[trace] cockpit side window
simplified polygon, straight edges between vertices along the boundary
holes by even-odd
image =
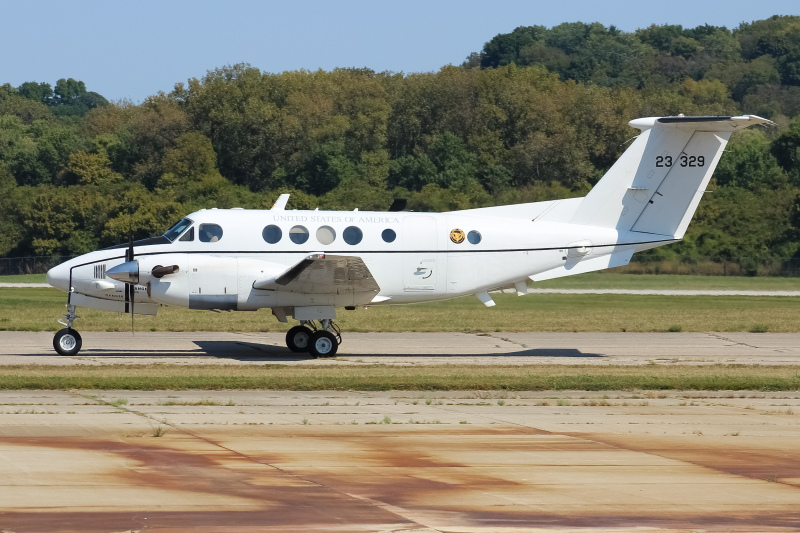
[[[193,222],[192,219],[184,218],[169,229],[165,232],[163,236],[167,238],[170,242],[174,242],[177,237],[181,235]]]
[[[198,232],[200,242],[216,242],[222,239],[223,234],[223,230],[219,225],[215,224],[200,224]]]
[[[181,236],[179,240],[182,241],[193,241],[194,239],[194,228],[192,227]]]

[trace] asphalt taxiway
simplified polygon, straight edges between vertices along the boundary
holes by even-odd
[[[624,365],[647,364],[800,364],[800,333],[489,333],[479,334],[451,333],[347,333],[335,359],[314,359],[305,354],[294,354],[285,347],[284,333],[148,332],[127,333],[83,332],[83,349],[74,357],[59,357],[52,348],[52,332],[10,332],[0,332],[0,364],[145,364],[151,362],[178,364],[256,364],[260,362],[280,362],[288,364],[443,364],[447,363],[528,365],[533,364],[605,364]]]

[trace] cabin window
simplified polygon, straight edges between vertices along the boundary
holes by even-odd
[[[179,240],[182,241],[193,241],[194,239],[194,228],[192,227],[181,236]]]
[[[329,226],[321,226],[316,233],[316,238],[321,244],[326,245],[333,243],[336,237],[336,233],[334,229]]]
[[[215,224],[200,224],[198,233],[199,235],[199,240],[202,242],[216,242],[222,239],[223,231],[219,225]]]
[[[184,218],[173,226],[168,230],[164,233],[164,237],[166,237],[170,242],[174,242],[177,237],[182,233],[191,225],[193,221],[187,218]]]
[[[480,233],[477,231],[473,230],[468,233],[467,238],[468,242],[474,245],[480,243],[482,238]]]
[[[306,242],[309,237],[309,233],[308,229],[301,225],[296,226],[292,227],[289,233],[290,240],[296,244],[302,244]]]
[[[269,225],[264,228],[262,232],[262,236],[265,241],[270,244],[275,244],[281,240],[282,236],[282,231],[279,226],[273,225]]]
[[[396,238],[396,233],[394,230],[390,229],[384,229],[381,235],[383,240],[388,243],[394,242]]]
[[[363,238],[363,233],[361,229],[355,226],[351,226],[346,228],[343,232],[343,238],[347,244],[351,245],[355,245],[361,242]]]

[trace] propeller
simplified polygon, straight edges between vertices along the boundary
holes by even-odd
[[[133,240],[132,227],[129,226],[129,242],[125,254],[125,262],[109,269],[105,273],[106,277],[116,280],[125,284],[125,293],[124,298],[125,304],[125,312],[131,313],[131,329],[133,335],[134,331],[134,324],[136,285],[143,284],[148,286],[148,296],[149,294],[149,285],[152,278],[159,279],[165,276],[179,272],[180,268],[177,264],[168,266],[157,265],[149,272],[140,273],[140,265],[137,259],[136,260]]]
[[[130,300],[131,327],[132,335],[135,335],[134,324],[134,316],[135,294],[135,284],[126,284],[126,301]],[[134,250],[132,233],[132,229],[129,224],[129,244],[126,255],[126,262],[134,262]],[[137,277],[138,279],[138,262],[136,262]],[[127,297],[129,293],[129,298]]]

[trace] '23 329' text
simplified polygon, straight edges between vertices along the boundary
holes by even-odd
[[[689,156],[686,154],[680,154],[678,157],[678,161],[681,167],[703,167],[705,164],[705,160],[704,156]],[[656,156],[656,167],[671,167],[673,164],[673,160],[672,156]]]

